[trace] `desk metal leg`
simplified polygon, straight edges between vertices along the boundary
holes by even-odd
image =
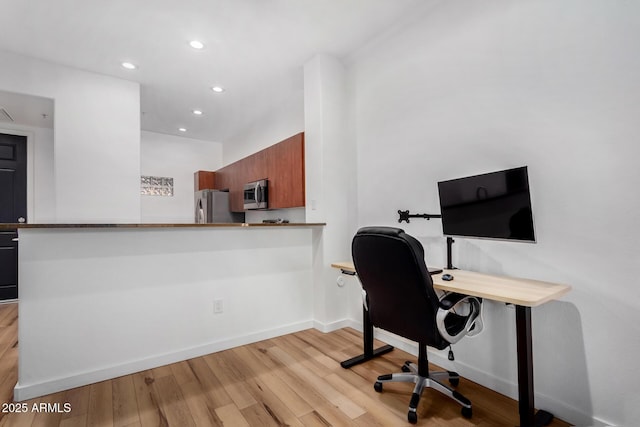
[[[533,369],[532,331],[531,312],[530,307],[516,305],[517,352],[518,358],[519,407],[520,423],[520,427],[539,427],[547,425],[552,421],[553,415],[546,411],[541,410],[535,413],[534,398]]]
[[[353,366],[367,361],[373,358],[389,352],[395,348],[389,344],[376,349],[373,348],[374,345],[373,326],[369,318],[368,312],[363,305],[363,354],[341,362],[341,366],[344,368],[349,368]]]

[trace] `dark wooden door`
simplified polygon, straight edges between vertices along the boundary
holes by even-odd
[[[27,152],[26,145],[26,137],[13,135],[0,134],[0,223],[14,223],[26,221],[26,188],[27,184],[26,163]],[[1,229],[0,234],[0,300],[13,299],[18,298],[18,248],[17,229]]]

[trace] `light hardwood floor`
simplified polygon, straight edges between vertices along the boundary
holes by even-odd
[[[372,386],[378,374],[397,372],[404,361],[416,358],[397,349],[382,357],[347,370],[340,367],[339,362],[361,352],[362,334],[351,329],[344,329],[326,334],[312,329],[240,347],[27,401],[28,412],[24,413],[0,413],[0,426],[239,426],[408,426],[406,415],[412,384],[386,384],[383,393],[376,393]],[[518,424],[517,402],[462,378],[457,389],[473,402],[473,418],[463,419],[457,404],[430,390],[425,392],[418,409],[418,426],[513,426]],[[17,304],[2,304],[0,308],[0,404],[12,402],[13,388],[17,380],[17,327],[18,317]],[[37,412],[32,410],[34,404],[59,404],[61,412]],[[555,420],[550,426],[569,426],[561,421]],[[64,403],[70,404],[71,410],[64,413]]]

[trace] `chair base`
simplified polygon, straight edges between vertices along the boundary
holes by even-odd
[[[445,385],[442,381],[447,380],[455,387],[459,382],[459,374],[450,371],[436,372],[429,372],[425,368],[410,362],[405,362],[402,368],[403,373],[398,373],[382,375],[378,377],[377,381],[374,385],[374,389],[378,392],[382,391],[383,383],[392,382],[404,382],[415,383],[409,406],[408,415],[408,421],[413,424],[417,423],[417,409],[423,390],[428,387],[436,390],[452,399],[462,406],[461,413],[464,418],[471,418],[472,414],[472,406],[470,401],[460,393]],[[425,355],[420,354],[420,359],[424,359],[424,364],[426,367],[426,350],[424,350]]]

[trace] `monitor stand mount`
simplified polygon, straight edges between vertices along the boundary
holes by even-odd
[[[406,220],[406,224],[410,222],[410,218],[421,218],[429,220],[433,218],[441,218],[441,214],[411,214],[409,210],[398,210],[399,217],[398,222],[401,223]],[[446,268],[450,270],[455,268],[452,263],[452,246],[455,241],[452,237],[447,237],[447,266]]]
[[[434,218],[441,218],[441,215],[437,214],[410,214],[409,210],[404,211],[400,210],[398,210],[399,217],[398,222],[400,223],[405,220],[408,224],[410,222],[410,218],[421,218],[429,220],[429,219]]]

